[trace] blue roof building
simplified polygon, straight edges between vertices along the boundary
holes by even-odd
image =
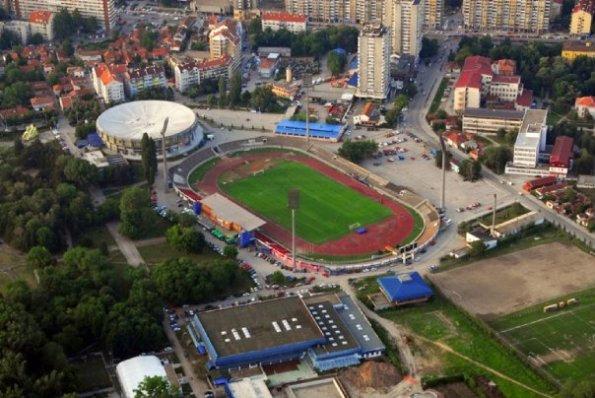
[[[433,296],[433,292],[420,275],[418,272],[413,272],[392,276],[379,277],[377,281],[382,292],[390,302],[399,305],[426,301]]]
[[[306,138],[308,134],[310,138],[335,142],[339,141],[345,129],[345,126],[338,124],[315,123],[311,122],[309,124],[309,133],[307,134],[305,121],[283,120],[277,124],[275,130],[275,134],[289,136]]]

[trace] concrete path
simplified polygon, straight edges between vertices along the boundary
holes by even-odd
[[[144,261],[139,252],[134,242],[128,238],[120,234],[118,230],[118,222],[113,221],[106,224],[107,228],[115,241],[119,249],[126,259],[128,264],[132,266],[137,267],[142,264],[144,264]]]

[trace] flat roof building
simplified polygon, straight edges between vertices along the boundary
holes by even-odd
[[[238,232],[243,231],[252,231],[264,225],[265,221],[256,216],[252,213],[237,204],[219,193],[215,193],[200,200],[202,207],[202,212],[218,224],[229,230]]]
[[[167,380],[167,375],[164,367],[159,358],[153,355],[145,355],[131,358],[121,362],[116,367],[116,374],[125,398],[135,398],[135,391],[143,380],[147,377],[161,377]]]
[[[402,305],[427,301],[433,296],[433,292],[423,279],[420,274],[415,272],[391,276],[379,277],[377,280],[381,291],[391,303],[398,305]]]
[[[508,131],[518,131],[522,125],[523,120],[525,113],[524,111],[491,109],[481,108],[466,108],[463,113],[462,124],[463,122],[463,132],[481,133],[490,134],[495,134],[501,129]]]

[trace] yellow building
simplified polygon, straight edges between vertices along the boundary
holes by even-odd
[[[564,42],[562,50],[562,58],[569,60],[573,60],[580,56],[586,56],[591,58],[595,58],[595,40],[589,41],[582,41]]]
[[[569,32],[574,35],[580,35],[589,34],[591,30],[592,20],[593,20],[594,4],[592,0],[580,0],[572,10],[571,21]]]

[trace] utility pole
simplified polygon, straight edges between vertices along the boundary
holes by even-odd
[[[444,138],[442,133],[439,134],[439,139],[441,147],[442,155],[442,165],[441,163],[442,171],[442,180],[441,191],[440,208],[444,210],[446,206],[445,201],[446,179],[446,162],[447,154],[446,145],[444,141]]]
[[[296,262],[295,243],[295,217],[296,211],[299,207],[299,202],[300,192],[297,188],[292,188],[288,193],[288,206],[291,211],[292,221],[292,268],[295,269]]]
[[[168,184],[168,173],[167,166],[166,153],[166,149],[165,136],[169,120],[169,117],[166,117],[164,121],[163,127],[161,132],[162,142],[162,155],[163,161],[164,183],[164,192],[168,192],[169,187]]]
[[[308,142],[310,138],[309,121],[309,92],[308,92],[312,85],[312,79],[311,75],[304,75],[303,79],[303,83],[302,85],[304,89],[305,96],[304,101],[305,101],[306,119],[306,138]]]
[[[496,221],[497,201],[497,195],[495,192],[493,195],[494,200],[493,202],[492,217],[492,221],[491,226],[490,233],[494,238]]]

